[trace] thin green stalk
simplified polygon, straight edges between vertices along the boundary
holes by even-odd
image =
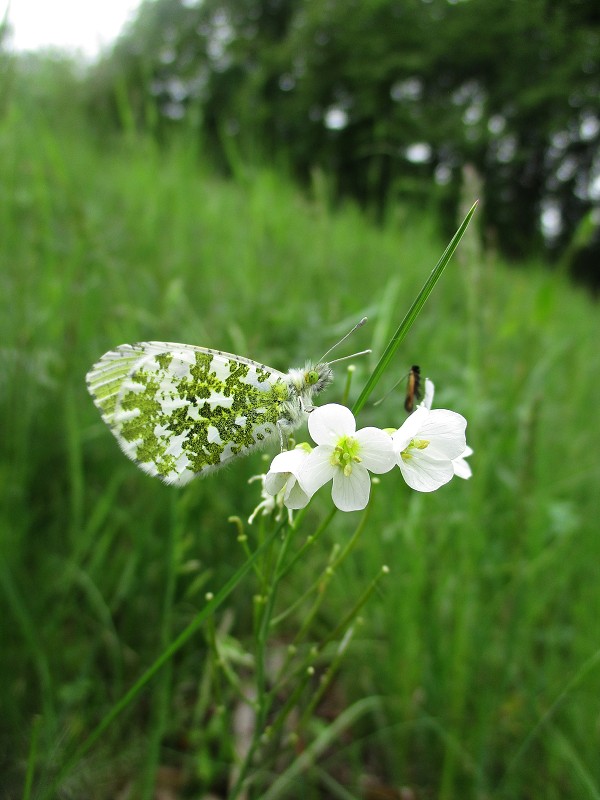
[[[206,627],[206,640],[213,657],[213,662],[215,666],[215,684],[219,680],[219,676],[223,675],[227,683],[240,701],[249,706],[253,706],[254,702],[243,691],[238,674],[232,667],[229,660],[226,655],[222,652],[217,635],[214,618],[212,617],[207,620]],[[220,705],[221,689],[216,687],[213,693],[213,699],[215,706]]]
[[[473,205],[428,278],[397,330],[393,336],[355,403],[352,410],[355,415],[361,410],[383,374],[397,349],[412,326],[455,251],[477,207],[478,200]]]
[[[244,524],[242,520],[239,516],[230,516],[227,521],[233,524],[237,527],[238,533],[237,540],[241,545],[247,558],[251,558],[251,551],[248,542],[248,537],[244,529]],[[255,562],[253,568],[258,580],[262,583],[262,574],[258,565]]]
[[[284,569],[279,577],[280,580],[288,574],[302,557],[306,551],[308,549],[313,546],[318,539],[327,528],[337,511],[337,507],[333,506],[324,521],[320,524],[315,533],[308,537],[305,542],[296,553]],[[298,526],[298,520],[296,520],[296,524],[292,527],[296,530]]]
[[[266,667],[266,656],[268,637],[275,602],[279,585],[284,572],[281,568],[287,552],[294,530],[291,526],[288,526],[287,532],[279,552],[274,570],[269,593],[262,613],[256,638],[257,649],[256,660],[256,671],[257,711],[252,740],[237,775],[235,783],[229,795],[232,800],[237,797],[242,788],[265,727],[266,720],[272,701],[272,696],[265,689]]]
[[[271,738],[275,735],[282,729],[283,725],[289,714],[296,706],[307,685],[308,681],[313,677],[314,671],[310,665],[306,666],[306,660],[304,664],[291,675],[289,677],[294,686],[293,690],[286,700],[282,707],[278,710],[277,717],[269,727],[268,732]]]
[[[360,610],[366,603],[371,595],[374,591],[382,577],[388,574],[389,570],[387,567],[382,567],[381,571],[372,581],[349,611],[344,617],[334,630],[329,633],[318,645],[320,651],[331,641],[336,639],[344,633]]]
[[[31,734],[31,739],[28,758],[27,769],[23,794],[23,800],[30,800],[37,757],[37,749],[39,734],[41,720],[41,716],[37,716],[33,719]]]
[[[299,721],[296,729],[301,730],[308,722],[333,680],[339,669],[355,630],[354,627],[350,627],[337,648],[334,658],[329,665],[325,673],[320,681],[317,689],[313,694]]]
[[[346,381],[341,401],[342,405],[346,405],[349,397],[351,385],[355,370],[355,366],[352,364],[347,367]]]
[[[576,745],[571,741],[555,726],[551,726],[550,729],[552,736],[560,748],[561,754],[570,765],[572,776],[578,777],[587,797],[591,800],[600,800],[600,789],[591,772],[585,765],[579,756]]]
[[[152,726],[141,778],[140,797],[149,800],[154,796],[155,781],[160,759],[160,748],[166,726],[172,671],[170,662],[157,678],[157,686],[152,696],[153,712]],[[178,565],[177,558],[177,543],[183,530],[181,515],[178,506],[178,496],[173,495],[171,503],[171,522],[167,539],[167,551],[165,555],[167,562],[167,570],[160,638],[161,647],[168,647],[171,632]]]
[[[508,764],[503,776],[496,786],[496,792],[499,797],[502,788],[540,732],[550,721],[560,706],[582,680],[600,664],[600,649],[597,649],[584,663],[546,710],[525,738],[517,751]]]
[[[355,531],[339,555],[337,555],[333,562],[327,566],[323,573],[321,573],[302,595],[296,600],[284,611],[272,620],[271,625],[274,628],[283,621],[314,592],[316,588],[320,586],[327,574],[331,574],[343,561],[355,546],[366,525],[367,520],[369,516],[372,503],[370,502],[361,518]]]
[[[354,533],[342,551],[335,559],[332,563],[327,566],[323,574],[314,585],[316,586],[323,585],[321,590],[315,599],[313,605],[305,617],[302,625],[294,638],[294,644],[298,643],[303,635],[308,630],[320,607],[324,599],[327,586],[337,567],[339,566],[354,547],[365,528],[371,506],[371,503],[369,503]]]
[[[322,784],[327,792],[327,796],[334,800],[361,800],[362,792],[360,796],[349,791],[325,770],[315,766],[313,770],[315,781]]]
[[[39,688],[42,704],[42,715],[48,729],[52,730],[55,725],[56,717],[53,702],[55,695],[50,667],[47,656],[38,633],[39,629],[32,617],[24,599],[3,557],[0,554],[0,587],[3,591],[8,602],[8,608],[18,623],[20,633],[27,646],[32,658],[39,684]],[[8,615],[2,619],[4,625],[7,621]]]
[[[355,605],[338,626],[320,642],[313,647],[310,654],[313,659],[321,652],[329,642],[343,635],[342,641],[338,647],[336,656],[326,673],[326,677],[319,688],[313,695],[309,708],[311,713],[314,709],[333,678],[349,642],[348,630],[352,622],[356,617],[373,592],[382,576],[389,572],[385,566],[363,593]],[[279,730],[304,689],[312,673],[310,672],[311,666],[303,666],[300,679],[297,683],[291,696],[279,712],[276,720],[271,727],[273,731]],[[304,724],[310,715],[305,711],[299,724],[298,729]],[[282,684],[277,684],[272,691],[273,696],[280,690]]]

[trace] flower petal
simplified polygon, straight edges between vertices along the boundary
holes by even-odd
[[[319,488],[332,479],[336,469],[331,462],[331,457],[333,450],[333,446],[319,445],[311,452],[305,460],[302,468],[299,473],[298,478],[301,487],[307,495],[312,496]]]
[[[412,439],[416,437],[425,421],[431,412],[423,406],[419,406],[405,421],[402,425],[392,436],[393,445],[396,453],[402,452],[407,446]]]
[[[379,474],[387,472],[395,466],[396,460],[391,436],[380,429],[374,427],[367,427],[360,430],[356,433],[354,438],[359,442],[361,463],[370,471]]]
[[[465,459],[469,456],[473,454],[473,450],[468,445],[462,455],[452,461],[454,472],[456,476],[464,479],[468,479],[472,477],[472,469]]]
[[[423,492],[432,492],[451,480],[454,475],[454,469],[451,460],[438,460],[427,455],[425,451],[411,449],[410,457],[406,460],[399,458],[399,465],[403,478],[412,489]]]
[[[435,387],[433,382],[429,378],[425,378],[425,388],[423,400],[420,404],[421,405],[428,409],[431,409],[432,405]]]
[[[346,512],[364,509],[368,503],[370,492],[370,479],[367,469],[360,464],[353,465],[351,474],[346,477],[341,469],[337,469],[333,477],[332,498],[335,505],[341,510]]]
[[[356,423],[353,414],[347,407],[337,404],[328,404],[313,409],[308,418],[308,430],[313,440],[319,445],[334,445],[339,438],[344,435],[353,435],[356,430]]]
[[[427,440],[431,443],[427,446],[428,457],[451,460],[460,456],[465,449],[466,445],[465,431],[467,422],[463,416],[455,412],[443,409],[437,409],[429,412],[419,430],[417,435],[419,439]]]
[[[303,508],[308,504],[310,497],[302,488],[297,480],[293,477],[289,479],[284,499],[284,503],[287,508],[295,510],[298,509]]]
[[[267,493],[274,496],[283,488],[290,474],[286,472],[269,472],[264,479],[264,488]]]
[[[270,473],[276,473],[289,472],[296,475],[300,470],[309,453],[302,447],[297,447],[291,450],[282,451],[273,458],[269,470]]]

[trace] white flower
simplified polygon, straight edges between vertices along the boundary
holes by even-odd
[[[464,460],[474,452],[471,447],[467,446],[462,454],[457,458],[453,459],[453,466],[455,475],[464,479],[469,479],[472,475],[472,471],[470,465]]]
[[[271,495],[278,495],[282,492],[282,501],[288,509],[300,509],[307,505],[310,497],[302,488],[298,482],[298,476],[311,451],[310,445],[304,443],[299,445],[295,449],[279,453],[273,460],[265,479],[264,488]]]
[[[309,416],[308,427],[311,436],[318,446],[308,455],[298,477],[303,491],[310,496],[325,483],[333,479],[332,496],[334,504],[342,511],[360,510],[366,507],[370,493],[370,482],[369,471],[380,474],[391,470],[395,464],[395,456],[390,436],[379,428],[369,427],[356,431],[356,420],[349,408],[336,404],[328,404],[314,409]]]
[[[430,410],[422,403],[392,436],[393,445],[398,465],[407,484],[415,490],[425,492],[434,491],[452,479],[455,473],[453,461],[462,457],[466,449],[466,441],[465,437],[466,421],[460,414],[445,409]]]
[[[464,479],[468,479],[472,477],[472,469],[465,459],[474,453],[473,449],[467,445],[464,452],[457,458],[453,460],[453,466],[455,475]],[[425,388],[423,401],[420,405],[424,406],[428,409],[431,409],[432,405],[435,387],[432,381],[428,377],[425,380]]]

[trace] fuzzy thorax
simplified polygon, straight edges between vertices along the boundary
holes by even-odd
[[[303,369],[292,369],[288,372],[287,379],[291,392],[299,397],[305,406],[309,406],[313,396],[320,393],[332,382],[333,376],[333,372],[327,363],[323,363],[315,365],[308,361]]]

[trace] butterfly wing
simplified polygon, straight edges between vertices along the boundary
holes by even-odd
[[[205,474],[277,437],[278,427],[289,392],[283,373],[248,359],[231,354],[183,344],[156,342],[146,342],[132,345],[123,345],[105,354],[87,375],[88,387],[96,405],[125,453],[150,475],[157,476],[167,483],[183,485],[196,476]]]

